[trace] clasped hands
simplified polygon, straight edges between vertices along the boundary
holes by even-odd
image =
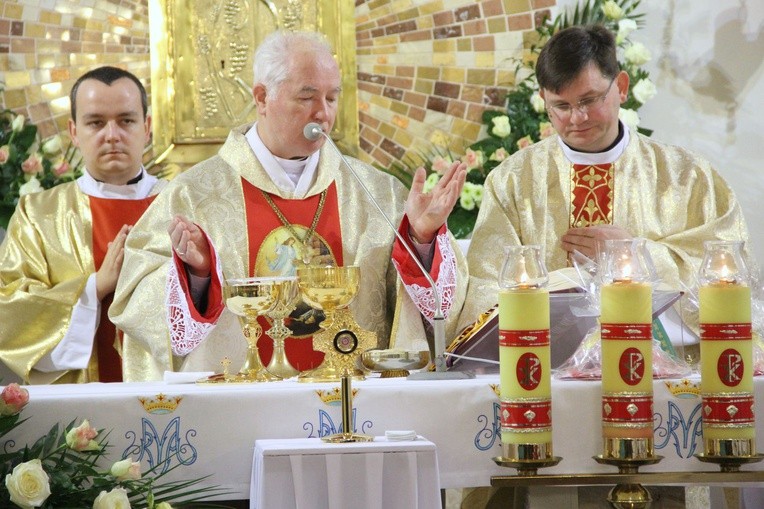
[[[561,245],[562,249],[570,254],[577,251],[593,260],[597,260],[598,251],[602,249],[604,241],[608,240],[629,239],[633,237],[629,231],[619,226],[610,224],[603,224],[584,227],[570,228],[561,238]]]

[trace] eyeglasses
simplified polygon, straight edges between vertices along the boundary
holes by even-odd
[[[601,94],[594,96],[581,99],[574,105],[565,103],[550,105],[546,108],[553,113],[560,121],[566,121],[570,119],[573,113],[574,109],[578,111],[583,115],[587,115],[589,110],[598,108],[603,103],[609,92],[615,80],[615,76],[610,82],[605,92]]]

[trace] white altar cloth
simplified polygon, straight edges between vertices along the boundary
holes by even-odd
[[[9,437],[14,444],[0,443],[0,449],[16,450],[44,435],[54,423],[67,424],[74,419],[88,419],[95,428],[109,430],[109,459],[116,460],[126,455],[142,462],[145,470],[178,451],[171,465],[181,464],[167,479],[210,476],[209,483],[229,490],[228,499],[249,499],[254,445],[257,439],[296,438],[318,438],[341,431],[340,383],[307,384],[289,380],[269,383],[209,385],[150,383],[29,386],[30,401],[22,416],[28,420]],[[413,430],[436,444],[441,488],[489,486],[491,476],[513,474],[514,470],[497,466],[491,459],[500,454],[498,375],[482,375],[470,380],[418,380],[370,378],[352,383],[354,392],[352,417],[355,432],[382,436],[386,430]],[[543,470],[549,473],[613,472],[613,467],[597,464],[591,457],[601,453],[600,422],[601,383],[594,381],[552,381],[554,454],[563,458],[557,466]],[[660,463],[639,471],[717,471],[717,466],[699,461],[692,455],[702,451],[700,401],[694,379],[684,383],[674,380],[676,395],[670,391],[663,380],[655,380],[654,419],[656,453],[665,457]],[[764,438],[764,377],[755,377],[757,435]],[[764,469],[764,463],[744,466],[744,469]]]
[[[327,443],[317,438],[256,440],[255,448],[250,505],[251,509],[295,509],[300,508],[323,509],[353,509],[361,507],[368,509],[440,509],[441,505],[436,449],[435,444],[422,438],[415,440],[396,442],[387,441],[384,437],[375,437],[373,442],[343,443]]]

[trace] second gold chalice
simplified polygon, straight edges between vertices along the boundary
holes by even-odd
[[[292,335],[292,331],[285,325],[284,320],[295,308],[300,296],[300,292],[297,277],[282,277],[280,278],[272,278],[277,280],[277,296],[275,305],[266,313],[269,318],[273,319],[273,324],[266,334],[273,339],[274,344],[272,357],[266,369],[270,373],[284,379],[298,375],[299,371],[291,365],[286,356],[284,340]]]
[[[325,354],[324,361],[318,368],[301,374],[298,380],[308,382],[338,381],[346,370],[353,378],[364,379],[364,372],[356,366],[361,352],[376,346],[376,335],[372,332],[360,328],[347,308],[357,294],[360,284],[360,269],[356,266],[307,266],[297,268],[299,287],[304,301],[311,306],[324,311],[325,319],[320,325],[321,330],[313,336],[314,348]]]
[[[238,317],[244,335],[247,341],[247,354],[245,362],[238,374],[228,377],[222,381],[231,382],[255,382],[279,380],[279,377],[268,372],[262,364],[256,343],[262,334],[262,328],[258,321],[258,316],[266,314],[274,308],[278,301],[278,278],[254,278],[227,279],[223,288],[226,307]]]

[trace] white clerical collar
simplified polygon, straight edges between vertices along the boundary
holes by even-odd
[[[630,132],[628,126],[621,122],[623,130],[623,135],[620,141],[607,151],[596,153],[587,153],[577,151],[568,146],[563,142],[562,138],[558,136],[558,142],[568,160],[575,164],[587,165],[608,164],[614,162],[623,154],[629,142],[630,136]]]
[[[314,152],[307,159],[299,160],[289,160],[276,157],[271,152],[264,144],[257,131],[257,122],[246,132],[245,136],[255,155],[275,185],[289,197],[300,199],[305,197],[314,180],[319,160],[319,151]],[[294,176],[294,181],[290,176]]]
[[[151,191],[158,179],[147,173],[142,166],[134,178],[141,174],[141,179],[132,184],[118,185],[97,181],[86,169],[76,182],[83,193],[98,198],[118,199],[127,200],[143,199],[150,195]]]

